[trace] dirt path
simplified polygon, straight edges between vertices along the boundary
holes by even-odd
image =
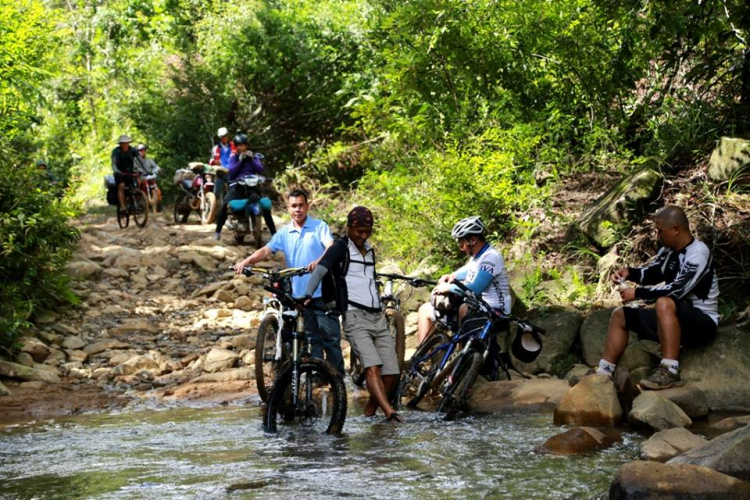
[[[252,379],[255,337],[262,309],[263,291],[258,280],[234,276],[229,267],[255,249],[250,244],[236,246],[230,231],[225,231],[221,242],[212,241],[214,226],[174,225],[169,214],[151,217],[146,228],[129,227],[121,230],[112,216],[86,216],[75,222],[82,234],[79,248],[68,268],[77,281],[72,286],[82,300],[81,306],[65,311],[49,311],[37,318],[37,328],[25,342],[24,351],[17,362],[43,373],[45,381],[59,379],[58,383],[46,383],[32,377],[25,381],[1,376],[0,381],[10,394],[0,397],[0,422],[65,415],[113,408],[151,397],[177,402],[183,401],[219,403],[238,399],[257,400],[257,393]],[[267,265],[283,265],[283,257],[278,256]],[[264,242],[271,237],[266,230]]]

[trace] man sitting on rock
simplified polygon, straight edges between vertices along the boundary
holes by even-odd
[[[719,293],[717,277],[714,271],[711,252],[705,244],[693,237],[685,212],[677,206],[667,206],[656,214],[654,222],[658,237],[663,246],[650,264],[640,268],[621,268],[612,275],[613,281],[620,284],[620,294],[624,304],[639,299],[656,304],[653,308],[620,307],[613,312],[610,321],[603,354],[596,373],[612,376],[616,363],[628,345],[629,331],[633,331],[641,338],[660,342],[663,357],[660,364],[651,376],[641,381],[640,386],[645,389],[658,390],[679,385],[681,381],[678,358],[680,345],[693,347],[705,344],[715,337],[718,325],[718,299]],[[630,287],[624,284],[626,279],[642,286]]]

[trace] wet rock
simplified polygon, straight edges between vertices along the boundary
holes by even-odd
[[[211,373],[232,368],[236,363],[239,357],[237,353],[230,350],[219,348],[213,348],[206,357],[204,364],[204,371]]]
[[[738,500],[750,498],[750,484],[744,482],[706,467],[684,464],[667,465],[655,462],[638,461],[628,463],[622,466],[616,475],[609,489],[609,500],[657,499],[676,499],[685,500],[696,499]]]
[[[589,374],[592,369],[589,366],[581,364],[576,364],[565,374],[564,379],[568,382],[571,387],[577,384],[580,380],[580,379]]]
[[[690,464],[708,467],[724,474],[746,481],[750,481],[750,440],[750,425],[743,427],[717,437],[707,443],[670,460],[668,464]]]
[[[542,310],[532,310],[525,317],[532,323],[547,330],[550,334],[543,337],[543,347],[542,351],[534,362],[527,364],[513,358],[514,364],[523,371],[530,373],[553,373],[553,362],[563,356],[568,355],[577,335],[584,318],[582,314],[576,311],[559,308]],[[511,330],[515,335],[515,329]]]
[[[707,416],[709,412],[707,399],[703,391],[692,385],[686,385],[686,386],[668,389],[659,391],[659,395],[679,406],[691,419],[700,418]]]
[[[551,437],[538,447],[535,451],[542,453],[547,453],[561,455],[566,455],[590,452],[606,448],[621,440],[620,436],[616,433],[610,430],[608,434],[596,429],[589,427],[577,427]]]
[[[0,397],[2,396],[6,396],[11,394],[10,390],[0,381]]]
[[[34,337],[24,337],[21,346],[21,351],[29,354],[36,363],[42,363],[46,360],[50,353],[49,347],[38,339]]]
[[[567,382],[560,380],[546,379],[542,380],[536,379],[519,379],[515,380],[490,382],[474,387],[468,404],[470,411],[481,413],[491,413],[515,409],[542,410],[552,410],[558,403],[568,388]]]
[[[90,355],[94,355],[105,351],[109,349],[126,349],[130,347],[130,345],[123,342],[111,339],[104,339],[99,341],[92,344],[88,345],[83,349],[86,353]]]
[[[87,345],[87,343],[79,337],[75,336],[69,336],[64,339],[62,343],[62,347],[67,350],[74,350],[81,349]]]
[[[750,386],[747,382],[750,378],[750,336],[747,331],[734,326],[720,326],[716,339],[706,346],[695,349],[687,349],[682,352],[680,365],[682,380],[687,384],[695,386],[705,394],[710,411],[750,411]]]
[[[672,428],[657,432],[640,445],[640,453],[641,459],[661,462],[665,462],[674,457],[708,442],[705,438],[696,435],[684,428]]]
[[[238,368],[231,369],[217,373],[204,374],[194,379],[193,382],[199,383],[212,382],[227,382],[239,380],[254,380],[255,376],[254,369],[244,367]]]
[[[34,367],[35,363],[33,359],[30,354],[24,352],[20,352],[16,357],[15,361],[19,364],[28,367]]]
[[[614,385],[609,377],[598,375],[589,375],[581,379],[579,383],[567,391],[555,409],[554,416],[554,424],[561,425],[606,426],[618,425],[622,420],[623,413]]]
[[[18,364],[5,361],[0,361],[0,376],[8,377],[26,381],[39,381],[52,384],[60,383],[59,375],[52,371],[28,367]]]
[[[727,432],[743,427],[750,424],[750,415],[745,415],[747,416],[729,417],[721,420],[711,425],[711,428],[722,431]]]
[[[678,427],[688,427],[692,425],[692,421],[679,406],[659,395],[658,391],[645,391],[633,400],[633,406],[628,416],[628,420],[635,425],[646,425],[657,431]]]
[[[101,272],[102,268],[99,264],[88,260],[80,260],[76,261],[70,262],[65,266],[70,277],[76,280],[85,280]]]

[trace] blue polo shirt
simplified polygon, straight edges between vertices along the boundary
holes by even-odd
[[[293,222],[282,227],[271,239],[267,245],[272,252],[282,251],[285,255],[286,265],[290,267],[304,267],[321,257],[326,249],[326,245],[332,243],[333,239],[328,225],[324,222],[308,216],[302,228],[296,228]],[[310,278],[309,274],[292,278],[292,291],[295,298],[304,297],[307,284]],[[313,295],[314,298],[322,296],[321,286],[318,286]]]

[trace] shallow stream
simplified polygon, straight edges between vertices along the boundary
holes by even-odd
[[[361,416],[361,405],[351,403],[343,437],[304,434],[300,429],[283,429],[277,436],[263,433],[258,405],[129,411],[100,415],[89,415],[0,427],[0,499],[155,499],[326,498],[437,499],[486,498],[540,499],[605,498],[612,478],[621,464],[636,459],[641,435],[623,433],[623,442],[607,450],[582,456],[558,457],[533,453],[532,449],[563,429],[552,424],[551,413],[516,413],[487,416],[471,416],[452,423],[437,422],[431,413],[405,412],[407,422],[400,426]]]

